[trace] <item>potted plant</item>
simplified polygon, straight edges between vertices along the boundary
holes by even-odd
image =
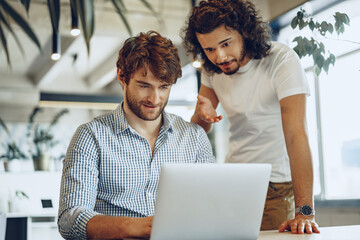
[[[25,159],[26,155],[22,152],[16,142],[12,140],[11,140],[5,144],[5,150],[4,154],[0,155],[0,160],[4,161],[3,162],[5,171],[19,171],[21,167],[21,163],[18,161],[21,159]],[[4,121],[0,118],[0,124],[5,131],[8,137],[9,135],[10,137],[10,133]]]
[[[27,135],[31,140],[32,146],[30,151],[32,156],[35,170],[49,170],[49,168],[51,157],[49,151],[59,142],[55,140],[54,135],[51,130],[52,130],[62,116],[69,112],[69,109],[64,109],[59,112],[54,116],[52,120],[48,126],[40,125],[39,123],[35,123],[35,116],[44,109],[38,108],[40,107],[35,107],[29,118],[28,127],[28,131]]]

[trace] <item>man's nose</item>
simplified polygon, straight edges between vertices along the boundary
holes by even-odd
[[[158,89],[153,89],[150,94],[148,98],[148,100],[152,102],[153,104],[157,104],[159,102],[160,98],[160,94]]]
[[[222,63],[225,62],[227,57],[225,51],[221,49],[217,49],[217,61],[218,63]]]

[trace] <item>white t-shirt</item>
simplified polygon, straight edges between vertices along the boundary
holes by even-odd
[[[297,94],[305,94],[309,95],[309,89],[304,72],[301,66],[299,58],[293,50],[284,44],[273,42],[270,52],[268,56],[259,60],[252,59],[245,66],[240,68],[234,75],[218,74],[210,74],[203,71],[202,76],[202,84],[214,90],[220,102],[226,113],[230,123],[230,129],[229,150],[225,162],[232,163],[272,163],[272,171],[270,181],[277,182],[291,181],[291,176],[289,162],[282,125],[280,104],[279,101],[283,98]]]

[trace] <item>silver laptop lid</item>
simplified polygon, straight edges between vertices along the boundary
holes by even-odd
[[[160,177],[154,218],[151,236],[151,240],[202,239],[257,239],[259,232],[271,170],[271,164],[229,164],[166,164],[161,167]]]

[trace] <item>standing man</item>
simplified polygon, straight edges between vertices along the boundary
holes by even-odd
[[[213,123],[220,121],[223,117],[217,115],[216,108],[220,102],[226,113],[230,123],[230,144],[226,162],[231,163],[272,163],[272,169],[261,229],[264,230],[277,229],[281,231],[290,230],[294,233],[306,233],[319,232],[314,216],[313,185],[313,172],[311,155],[306,130],[305,114],[306,110],[306,96],[310,92],[299,59],[294,51],[281,43],[270,42],[270,32],[267,26],[257,14],[255,7],[252,3],[239,0],[209,0],[200,2],[199,6],[195,7],[192,12],[185,28],[183,37],[185,47],[195,58],[200,57],[203,62],[202,80],[196,109],[191,121],[200,125],[208,132]],[[294,196],[296,209],[294,218]]]
[[[181,67],[177,50],[170,40],[153,31],[127,39],[120,51],[117,63],[117,75],[124,92],[124,101],[113,111],[98,117],[90,122],[80,126],[73,137],[64,160],[61,187],[58,224],[61,235],[67,239],[104,239],[145,238],[150,236],[158,185],[160,166],[164,163],[202,163],[215,162],[210,143],[204,130],[198,125],[186,122],[178,116],[167,113],[163,110],[167,104],[171,87],[181,75]]]

